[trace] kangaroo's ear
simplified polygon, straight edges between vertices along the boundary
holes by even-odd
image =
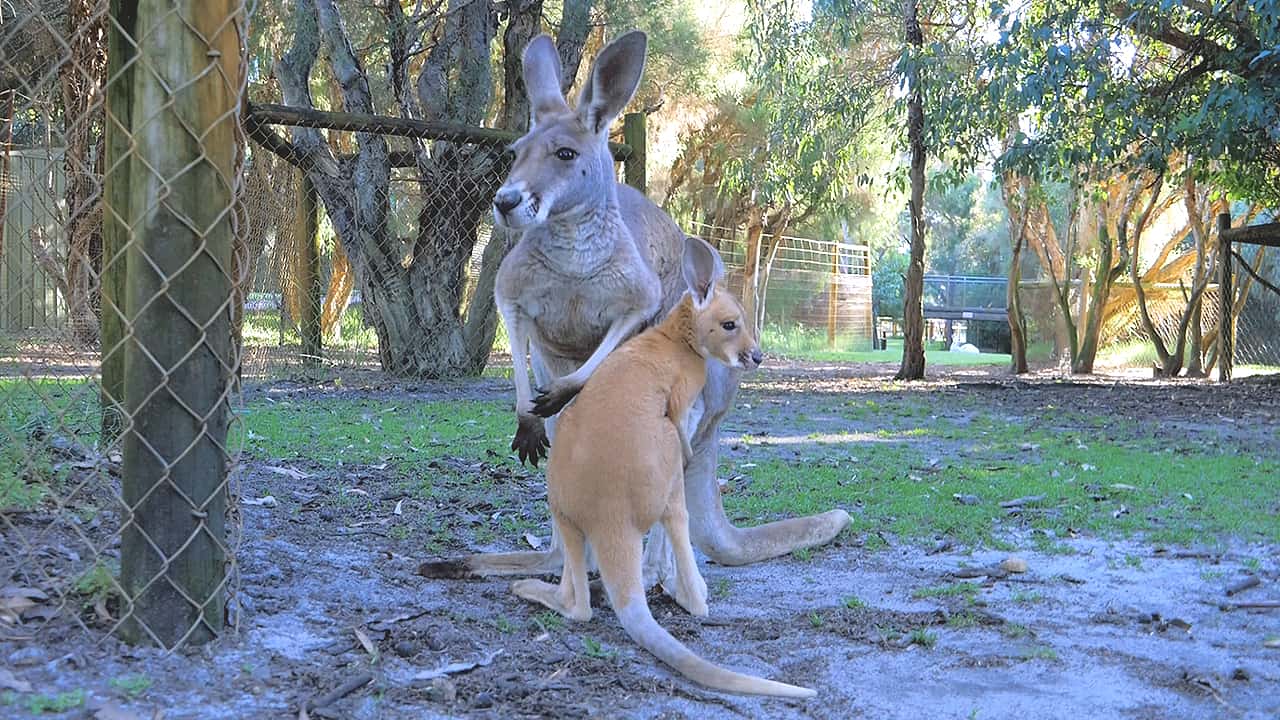
[[[589,76],[580,94],[577,111],[582,122],[592,132],[599,133],[607,129],[610,123],[621,113],[636,91],[644,68],[647,38],[644,32],[631,31],[614,40],[601,50],[592,66]]]
[[[561,63],[555,44],[548,35],[538,35],[526,46],[522,58],[523,75],[532,115],[532,124],[536,125],[540,119],[552,114],[567,111],[568,106],[560,89]]]
[[[701,307],[709,301],[715,286],[724,276],[724,265],[717,251],[698,237],[686,236],[682,267],[684,278],[694,301],[695,305]]]

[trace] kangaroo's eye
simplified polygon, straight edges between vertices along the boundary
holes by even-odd
[[[726,331],[730,332],[735,330],[737,326],[735,321],[726,321],[721,323],[721,327]]]
[[[579,153],[574,149],[566,147],[558,148],[555,153],[556,157],[561,160],[566,162],[571,161],[578,157]]]

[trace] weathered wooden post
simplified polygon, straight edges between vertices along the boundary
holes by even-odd
[[[839,300],[839,244],[832,244],[831,274],[829,284],[827,323],[828,346],[831,349],[835,349],[836,345],[837,308]]]
[[[623,135],[625,143],[630,147],[631,151],[624,164],[624,172],[625,182],[643,193],[647,193],[646,165],[646,116],[643,112],[627,113],[624,117]]]
[[[300,234],[296,278],[301,294],[299,325],[304,363],[310,365],[318,363],[322,356],[322,320],[323,292],[320,275],[320,254],[318,244],[318,198],[316,189],[307,173],[300,173],[301,182],[295,227]]]
[[[121,543],[121,585],[125,595],[121,633],[133,642],[150,640],[165,648],[211,640],[223,628],[226,563],[227,400],[232,377],[230,324],[233,188],[237,150],[237,101],[241,86],[239,2],[224,0],[174,4],[169,0],[121,0],[112,3],[112,24],[135,29],[136,63],[123,88],[108,97],[119,104],[108,107],[108,116],[128,116],[128,125],[108,122],[108,148],[127,148],[128,187],[112,184],[106,195],[108,211],[124,223],[128,271],[124,299],[124,408],[130,421],[123,438],[123,498],[127,506]]]
[[[1233,333],[1232,310],[1233,305],[1231,241],[1229,235],[1231,224],[1229,213],[1222,213],[1217,216],[1219,277],[1219,354],[1219,381],[1225,383],[1230,381],[1233,368],[1234,340]]]

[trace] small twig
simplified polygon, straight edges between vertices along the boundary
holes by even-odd
[[[339,700],[371,682],[374,677],[369,673],[362,673],[347,680],[331,691],[308,702],[305,707],[310,711],[327,706]]]
[[[957,578],[965,578],[967,579],[985,577],[996,579],[1005,578],[1010,573],[999,566],[986,566],[988,567],[968,568],[960,568],[950,572],[951,575]]]
[[[1223,610],[1244,609],[1280,609],[1280,601],[1226,601],[1218,603],[1218,607]]]
[[[1260,585],[1260,580],[1255,574],[1242,579],[1226,587],[1223,592],[1228,596],[1231,596],[1253,587]]]
[[[1021,507],[1025,505],[1033,504],[1041,502],[1045,499],[1045,495],[1034,495],[1021,497],[999,503],[1000,507],[1005,508],[1014,508]]]

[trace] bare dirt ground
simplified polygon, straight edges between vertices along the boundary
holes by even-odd
[[[819,698],[803,703],[708,693],[669,672],[627,639],[607,606],[586,624],[565,624],[511,595],[504,581],[428,581],[413,574],[421,556],[413,538],[392,538],[377,524],[400,500],[388,474],[374,467],[345,468],[376,501],[374,511],[326,514],[313,499],[328,492],[324,467],[303,482],[282,476],[254,461],[242,476],[241,495],[278,497],[278,507],[244,507],[236,632],[206,648],[167,656],[86,633],[66,620],[54,620],[26,640],[0,635],[0,686],[9,676],[47,694],[83,691],[85,702],[67,716],[91,717],[107,704],[101,717],[230,718],[308,717],[931,718],[1280,718],[1280,651],[1263,642],[1280,634],[1280,610],[1222,609],[1226,600],[1280,601],[1280,566],[1275,547],[1235,543],[1203,550],[1087,537],[1063,538],[1072,554],[1036,552],[1030,537],[1012,530],[1002,551],[905,542],[885,534],[851,535],[810,555],[733,568],[704,563],[712,616],[700,622],[655,592],[649,597],[659,622],[704,657],[737,669],[818,689]],[[833,392],[889,401],[907,396],[945,405],[948,397],[975,397],[1008,417],[1045,403],[1109,414],[1116,423],[1150,424],[1153,432],[1183,432],[1211,424],[1218,436],[1273,454],[1280,450],[1280,388],[1260,383],[1230,386],[1101,379],[1084,384],[1059,382],[1048,373],[1016,386],[997,370],[942,369],[929,384],[903,388],[883,381],[884,368],[789,365],[750,378],[727,428],[729,437],[763,425],[781,434],[810,401]],[[278,391],[428,398],[506,398],[508,382],[498,380],[459,385],[275,386]],[[956,578],[957,571],[1000,561],[1012,553],[1025,560],[1030,571],[1001,578]],[[113,679],[144,674],[150,685],[131,699]],[[1260,586],[1228,599],[1223,587],[1249,574],[1260,578]],[[526,484],[532,502],[541,491],[537,475],[514,475],[505,481]],[[0,717],[35,717],[27,705],[0,703]],[[733,448],[726,438],[728,455],[773,450]],[[431,512],[428,507],[408,502],[401,512]]]

